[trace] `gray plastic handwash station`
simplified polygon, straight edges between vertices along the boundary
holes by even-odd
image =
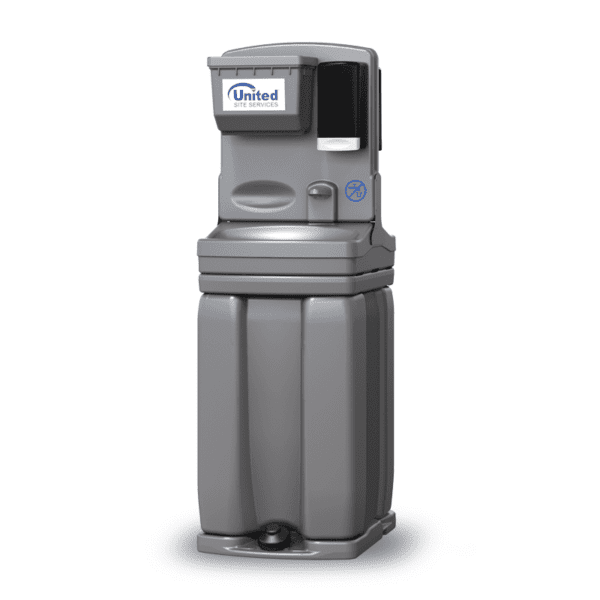
[[[393,476],[393,311],[392,290],[395,239],[381,227],[381,184],[377,159],[381,144],[381,80],[377,55],[372,49],[342,45],[301,43],[258,46],[228,51],[221,57],[209,58],[215,119],[221,133],[222,170],[219,180],[219,224],[208,237],[198,242],[201,299],[199,313],[199,502],[202,531],[197,538],[198,551],[232,555],[298,559],[355,558],[396,526],[391,508]]]

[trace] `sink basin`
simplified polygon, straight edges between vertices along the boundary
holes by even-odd
[[[221,224],[210,234],[208,239],[219,240],[256,241],[303,241],[310,242],[319,241],[326,242],[353,241],[362,239],[367,235],[372,227],[372,223],[346,223],[280,224],[257,223],[253,225],[246,223],[237,223],[227,222]]]

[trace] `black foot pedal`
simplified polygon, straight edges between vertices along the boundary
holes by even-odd
[[[281,550],[289,546],[291,539],[289,530],[285,527],[278,524],[273,523],[268,525],[258,539],[258,545],[264,550],[274,551]]]

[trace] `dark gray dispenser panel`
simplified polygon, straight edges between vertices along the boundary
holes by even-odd
[[[367,144],[368,128],[368,68],[366,64],[354,62],[321,62],[318,67],[318,150],[335,151],[347,151],[365,148]]]

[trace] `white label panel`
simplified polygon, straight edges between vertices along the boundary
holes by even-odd
[[[281,78],[257,79],[251,78],[249,79],[222,79],[223,101],[223,111],[285,111],[285,79]]]

